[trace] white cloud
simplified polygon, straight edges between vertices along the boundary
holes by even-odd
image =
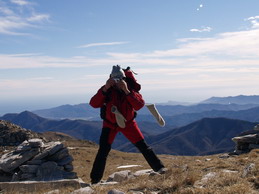
[[[31,4],[30,3],[30,2],[23,0],[11,0],[12,3],[22,6]]]
[[[14,5],[15,6],[11,6],[6,3],[1,2],[0,0],[0,32],[1,34],[14,35],[29,35],[29,33],[25,30],[38,26],[41,22],[48,21],[49,21],[50,16],[47,14],[40,14],[35,11],[33,7],[33,4],[27,1],[23,0],[13,0],[11,1]],[[17,11],[21,9],[25,11]]]
[[[259,28],[259,16],[252,16],[254,17],[250,17],[246,19],[244,19],[251,22],[252,28]]]
[[[209,32],[213,29],[210,27],[204,27],[200,29],[190,29],[191,32]]]
[[[126,44],[129,42],[124,42],[126,41],[122,42],[110,42],[96,43],[92,43],[79,46],[77,47],[80,48],[86,48],[100,46],[108,46],[119,45]]]
[[[64,93],[71,89],[76,85],[74,92],[86,91],[94,92],[104,82],[111,66],[117,64],[123,64],[131,66],[133,70],[140,74],[136,77],[143,86],[144,91],[156,91],[161,90],[164,96],[162,89],[167,90],[172,88],[182,90],[208,89],[211,91],[224,88],[228,92],[240,91],[244,94],[254,91],[259,91],[259,65],[259,29],[251,28],[253,29],[241,31],[221,33],[208,38],[192,38],[178,39],[179,43],[177,47],[167,50],[158,50],[147,53],[106,53],[107,57],[97,58],[91,58],[83,56],[77,56],[69,58],[62,58],[46,56],[39,53],[29,53],[9,55],[0,55],[0,70],[10,69],[14,71],[22,68],[26,69],[41,68],[60,68],[63,72],[64,68],[84,68],[86,74],[77,79],[71,79],[69,74],[64,81],[59,80],[51,75],[41,76],[33,75],[33,78],[24,80],[18,79],[0,82],[0,90],[4,92],[7,84],[13,90],[23,91],[34,89],[39,94],[43,91]],[[111,42],[109,43],[96,43],[88,44],[88,46],[114,45],[114,43],[122,43],[126,44],[126,42]],[[98,75],[93,75],[92,68],[98,68],[102,69],[107,68],[107,74],[97,71]]]
[[[32,17],[27,18],[27,21],[31,22],[35,22],[48,21],[50,17],[50,15],[46,14],[37,14],[35,15],[30,16]]]

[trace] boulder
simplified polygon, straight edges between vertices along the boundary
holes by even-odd
[[[31,150],[29,150],[22,152],[17,153],[14,151],[11,152],[3,155],[0,159],[0,170],[2,170],[5,172],[11,172],[27,161],[29,160],[39,153],[39,148],[31,148]]]
[[[247,153],[253,149],[259,149],[259,124],[257,124],[254,128],[254,130],[247,131],[242,133],[242,134],[236,137],[232,138],[232,141],[236,142],[234,143],[236,144],[234,153],[237,154]]]
[[[67,148],[60,142],[52,142],[44,144],[44,142],[40,139],[32,139],[26,140],[19,145],[16,150],[5,154],[0,158],[0,171],[2,171],[11,174],[12,178],[12,181],[48,181],[66,179],[74,179],[78,177],[74,171],[73,173],[73,164],[72,166],[73,157],[69,153]]]

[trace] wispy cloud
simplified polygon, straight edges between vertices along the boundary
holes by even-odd
[[[105,80],[111,66],[117,64],[127,64],[140,75],[136,78],[146,87],[142,87],[149,91],[157,91],[164,88],[194,89],[205,88],[211,90],[220,89],[224,88],[229,91],[237,87],[236,91],[240,91],[240,87],[244,88],[243,93],[258,90],[259,75],[259,29],[253,27],[253,23],[250,29],[241,31],[220,33],[210,37],[202,38],[191,38],[179,39],[176,47],[166,50],[157,50],[150,52],[123,53],[110,52],[99,58],[92,58],[84,56],[77,56],[69,58],[62,58],[46,56],[40,53],[28,53],[9,55],[0,54],[0,69],[4,71],[6,69],[18,70],[22,68],[26,69],[41,68],[60,68],[63,72],[65,68],[79,68],[84,69],[86,73],[76,80],[67,79],[65,82],[54,77],[51,79],[53,75],[39,75],[39,79],[35,81],[35,74],[33,80],[17,80],[0,82],[0,89],[10,85],[13,90],[17,88],[23,91],[27,88],[33,88],[46,91],[51,87],[54,93],[62,84],[61,93],[74,85],[77,85],[77,91],[84,90],[89,86],[89,91],[94,92],[95,88],[100,86]],[[128,42],[107,42],[105,43],[94,43],[82,46],[90,47],[121,44],[125,44]],[[98,69],[98,75],[93,73],[89,67],[94,67]],[[246,20],[251,21],[259,18],[257,15]]]
[[[108,46],[119,45],[126,44],[129,42],[123,41],[121,42],[110,42],[96,43],[92,43],[79,46],[77,47],[80,48],[86,48],[100,46]]]
[[[253,28],[259,28],[259,16],[252,16],[254,17],[250,17],[244,20],[247,20],[251,22]]]
[[[0,0],[0,34],[13,35],[28,35],[27,29],[33,28],[39,25],[43,22],[49,21],[50,16],[49,14],[45,14],[37,13],[33,7],[35,4],[29,2],[24,0],[15,0],[7,1],[5,2]]]
[[[31,4],[30,3],[30,2],[23,0],[11,0],[12,3],[22,6]]]
[[[198,8],[195,10],[199,11],[202,7],[203,9],[203,4],[200,4]]]
[[[210,27],[203,27],[200,29],[190,29],[191,32],[209,32],[213,29]]]

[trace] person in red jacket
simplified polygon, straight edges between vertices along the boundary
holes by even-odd
[[[103,127],[99,142],[99,148],[92,169],[90,176],[92,184],[98,183],[102,178],[105,168],[107,157],[111,149],[111,146],[117,133],[120,132],[130,141],[134,144],[143,155],[151,167],[155,172],[164,173],[166,169],[163,164],[153,151],[151,147],[145,142],[144,137],[135,120],[136,112],[143,107],[145,103],[139,91],[141,88],[129,67],[123,70],[119,65],[113,67],[111,74],[105,85],[100,88],[90,101],[90,105],[95,108],[101,108],[101,116],[103,120]]]

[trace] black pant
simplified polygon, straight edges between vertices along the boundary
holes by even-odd
[[[107,128],[103,128],[102,131],[99,142],[99,149],[96,156],[92,169],[90,176],[92,184],[93,183],[98,183],[102,178],[105,168],[107,157],[111,149],[111,145],[108,143],[109,133],[111,129]],[[139,150],[141,152],[148,163],[154,171],[157,171],[164,167],[163,163],[162,163],[153,151],[152,148],[147,145],[144,139],[134,144]]]

